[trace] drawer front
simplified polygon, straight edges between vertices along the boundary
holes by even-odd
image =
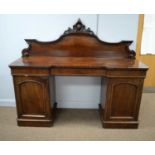
[[[106,71],[102,69],[95,69],[91,68],[93,69],[90,69],[86,68],[88,69],[78,68],[52,68],[50,72],[50,74],[55,75],[77,75],[92,76],[102,76],[106,75]]]

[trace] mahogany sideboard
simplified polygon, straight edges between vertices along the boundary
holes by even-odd
[[[56,75],[63,76],[67,75],[72,76],[80,75],[81,76],[97,76],[101,77],[101,97],[99,107],[101,122],[104,128],[138,128],[138,117],[143,87],[143,83],[148,67],[135,58],[135,51],[128,49],[132,41],[123,41],[116,43],[111,43],[105,42],[99,39],[90,28],[87,28],[79,19],[73,28],[69,28],[57,40],[49,42],[42,42],[30,39],[25,39],[29,46],[22,51],[22,57],[10,64],[11,71],[13,78],[16,101],[17,113],[17,122],[19,126],[52,126],[54,121],[56,105],[55,94],[55,84],[54,79]]]

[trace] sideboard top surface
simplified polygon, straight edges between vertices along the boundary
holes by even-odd
[[[109,58],[111,59],[105,58],[100,58],[86,57],[88,58],[80,57],[49,57],[45,56],[39,57],[35,56],[37,57],[26,57],[20,58],[14,62],[10,65],[11,68],[18,67],[20,68],[25,67],[40,67],[44,68],[59,67],[70,68],[95,68],[114,69],[138,69],[147,70],[148,68],[146,65],[137,60],[133,59],[132,60],[126,59],[115,59]]]

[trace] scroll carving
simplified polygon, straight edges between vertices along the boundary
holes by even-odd
[[[26,48],[22,50],[22,57],[28,57],[29,55],[29,48]]]
[[[129,59],[135,59],[136,55],[135,51],[133,50],[129,50]]]

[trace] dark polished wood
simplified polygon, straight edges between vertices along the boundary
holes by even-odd
[[[130,44],[134,41],[123,41],[116,43],[110,43],[102,41],[88,28],[86,29],[82,22],[79,19],[76,24],[71,28],[70,28],[66,31],[64,33],[60,38],[54,41],[48,42],[41,42],[34,39],[26,39],[25,41],[28,43],[29,47],[23,50],[22,53],[23,57],[32,56],[50,56],[73,57],[93,57],[120,58],[126,58],[135,59],[135,51],[129,49]]]
[[[22,57],[10,64],[11,72],[13,76],[18,116],[17,120],[19,126],[51,126],[54,120],[56,103],[55,96],[55,84],[54,79],[55,75],[68,75],[72,76],[76,75],[89,76],[98,76],[102,77],[101,89],[100,112],[103,127],[108,128],[138,128],[138,114],[140,106],[144,78],[145,78],[148,67],[135,59],[135,52],[129,49],[129,46],[133,41],[122,41],[118,43],[108,43],[100,40],[89,27],[87,29],[79,19],[78,22],[73,27],[68,29],[64,33],[58,40],[49,42],[42,42],[35,40],[26,40],[29,46],[22,51]]]

